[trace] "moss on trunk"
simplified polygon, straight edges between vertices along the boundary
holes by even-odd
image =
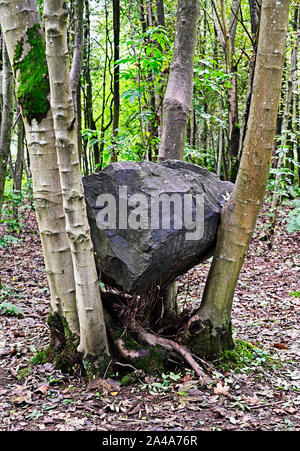
[[[48,72],[45,50],[45,44],[39,24],[35,24],[33,27],[28,29],[26,35],[26,39],[22,38],[17,44],[15,50],[13,64],[13,69],[18,81],[18,86],[16,91],[16,95],[18,102],[22,109],[22,113],[29,123],[29,125],[34,118],[39,122],[46,117],[50,108],[50,104],[48,98],[50,91]]]
[[[214,360],[222,357],[224,352],[225,351],[234,349],[234,342],[232,336],[232,330],[231,321],[226,327],[214,329],[212,323],[208,320],[203,321],[199,319],[189,324],[188,333],[183,340],[185,345],[187,346],[192,353],[206,360]]]
[[[57,369],[60,369],[65,372],[72,373],[77,365],[81,363],[82,359],[81,355],[76,351],[79,343],[79,337],[73,334],[70,330],[65,319],[56,313],[54,314],[49,314],[47,321],[51,334],[51,342],[49,347],[44,352],[44,359],[49,362],[53,363]]]

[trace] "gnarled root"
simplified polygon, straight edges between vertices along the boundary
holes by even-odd
[[[164,348],[174,352],[180,355],[195,372],[197,376],[202,378],[206,376],[204,372],[200,367],[193,357],[191,353],[183,346],[173,341],[158,335],[149,332],[145,330],[135,323],[130,324],[131,331],[137,334],[138,340],[147,344],[151,346],[156,346],[160,345]]]

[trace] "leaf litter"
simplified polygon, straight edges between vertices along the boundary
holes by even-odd
[[[0,249],[1,282],[6,291],[1,290],[1,301],[9,302],[22,311],[24,316],[7,315],[0,311],[0,418],[1,430],[49,430],[53,431],[74,430],[122,431],[131,430],[163,431],[174,430],[188,431],[199,430],[300,430],[300,337],[299,322],[300,304],[299,297],[292,295],[299,292],[299,233],[286,234],[284,219],[288,211],[287,206],[281,210],[272,252],[263,239],[267,217],[263,214],[269,209],[266,203],[259,218],[255,233],[236,289],[233,310],[233,327],[238,339],[246,340],[259,350],[252,361],[240,368],[223,367],[214,362],[209,366],[211,382],[204,386],[199,386],[199,382],[191,371],[181,368],[170,376],[146,377],[124,386],[119,381],[111,379],[96,379],[89,384],[84,379],[79,371],[71,375],[56,370],[52,364],[30,365],[35,353],[49,345],[49,333],[46,323],[50,301],[49,293],[36,221],[33,212],[28,218],[26,230],[22,231],[14,245]],[[179,298],[182,304],[193,309],[199,306],[209,266],[208,262],[194,268],[178,280]],[[0,236],[5,234],[5,226],[0,224]]]

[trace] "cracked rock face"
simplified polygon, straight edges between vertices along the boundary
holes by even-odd
[[[84,177],[83,182],[88,215],[98,270],[102,273],[102,280],[130,294],[142,294],[164,286],[194,266],[210,257],[214,248],[220,212],[225,200],[233,190],[233,183],[221,181],[216,175],[198,166],[175,160],[170,160],[160,164],[149,162],[123,162],[111,164],[99,173]]]

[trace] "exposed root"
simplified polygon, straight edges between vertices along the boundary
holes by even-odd
[[[132,310],[132,305],[126,305],[126,300],[119,295],[117,297],[112,293],[106,293],[103,297],[105,308],[110,309],[111,319],[111,327],[107,324],[107,330],[117,354],[124,360],[134,365],[138,365],[138,361],[151,356],[151,348],[163,348],[158,352],[162,353],[162,358],[167,360],[170,354],[175,354],[187,363],[195,372],[198,377],[207,381],[207,376],[201,368],[189,350],[183,345],[157,334],[149,332],[143,327],[144,321],[142,323],[136,318],[136,314]],[[149,349],[138,345],[130,348],[127,343],[126,332],[135,336],[139,344],[149,346]],[[112,322],[114,317],[124,333],[120,336],[120,334],[116,335],[114,331],[115,327]],[[174,317],[173,325],[176,322]]]
[[[173,341],[155,334],[149,332],[145,330],[135,323],[132,323],[130,326],[131,331],[137,334],[138,340],[152,346],[157,346],[159,345],[168,350],[173,351],[180,355],[195,372],[199,378],[203,378],[207,376],[200,367],[189,351],[183,346]]]

